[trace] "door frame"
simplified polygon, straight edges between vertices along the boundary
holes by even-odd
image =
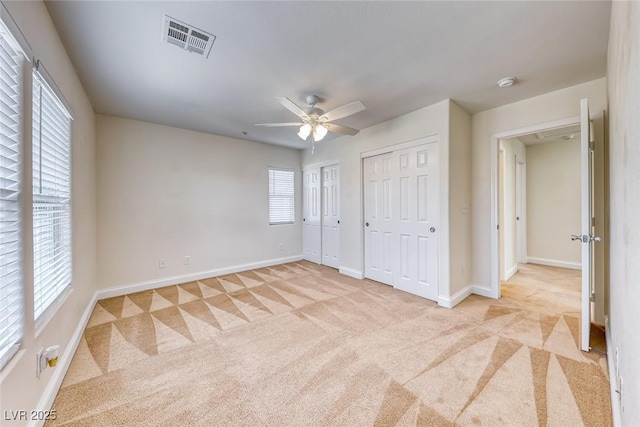
[[[498,227],[499,203],[499,188],[498,169],[499,143],[501,139],[507,139],[537,132],[580,124],[580,115],[562,119],[497,133],[491,136],[490,157],[491,155],[491,231],[490,243],[491,251],[491,288],[488,296],[497,299],[501,298],[500,263],[500,239]]]
[[[516,159],[516,215],[520,219],[516,218],[516,263],[527,263],[527,228],[526,224],[527,214],[526,183],[526,162],[521,159]]]

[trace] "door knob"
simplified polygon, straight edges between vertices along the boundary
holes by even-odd
[[[369,223],[367,221],[365,225],[367,226],[365,227],[369,227]]]
[[[434,233],[436,230],[436,228],[434,227],[430,227],[430,232]]]
[[[339,221],[338,219],[337,224],[340,224],[340,220]]]
[[[303,222],[307,221],[305,220],[307,219],[303,218]]]
[[[571,235],[571,240],[573,241],[577,241],[577,240],[581,241],[583,240],[581,235]]]
[[[599,242],[601,242],[601,238],[598,236],[590,236],[590,241]]]

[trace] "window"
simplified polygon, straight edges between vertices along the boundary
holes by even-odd
[[[34,316],[37,324],[45,311],[71,283],[72,268],[71,229],[71,190],[70,181],[71,151],[71,118],[67,110],[51,88],[38,71],[33,72],[33,143],[32,147],[33,167],[33,235],[34,273]]]
[[[23,263],[21,237],[21,182],[22,166],[21,162],[22,89],[21,72],[23,59],[8,36],[0,32],[0,215],[0,370],[18,349],[23,336],[23,315],[24,311],[23,294]],[[4,28],[0,21],[0,29]]]
[[[294,171],[285,169],[269,168],[269,224],[278,224],[293,223],[295,218],[294,193]]]

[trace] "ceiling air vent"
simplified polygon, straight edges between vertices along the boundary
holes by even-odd
[[[197,53],[206,57],[209,55],[211,48],[216,36],[208,33],[178,20],[165,15],[163,27],[163,41],[173,44],[191,52]]]

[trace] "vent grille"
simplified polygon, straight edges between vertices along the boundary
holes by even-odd
[[[177,46],[189,51],[208,57],[211,50],[212,45],[215,40],[216,36],[196,28],[185,23],[165,15],[163,23],[163,41]]]

